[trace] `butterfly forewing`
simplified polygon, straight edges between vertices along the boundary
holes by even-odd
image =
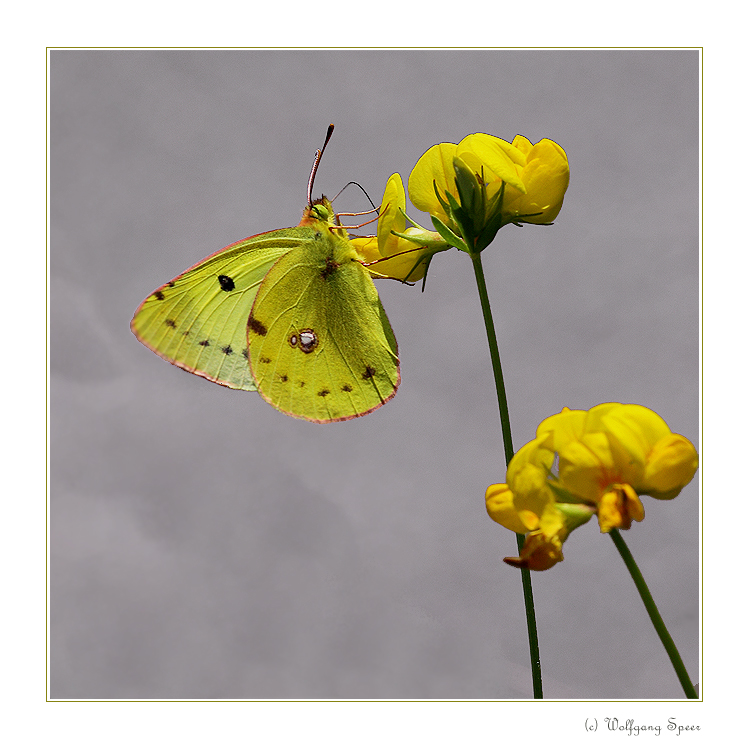
[[[250,390],[256,389],[249,365],[247,343],[247,322],[259,285],[275,262],[283,255],[309,241],[314,232],[310,229],[297,227],[264,233],[241,241],[207,258],[160,288],[148,297],[137,310],[131,323],[131,329],[142,343],[168,361],[184,369],[231,388]]]

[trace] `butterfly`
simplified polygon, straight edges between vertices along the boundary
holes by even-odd
[[[330,125],[323,148],[317,152],[308,185],[307,204],[299,226],[258,234],[234,243],[198,263],[153,292],[137,307],[130,329],[144,345],[169,362],[216,383],[239,390],[255,390],[276,409],[297,418],[319,423],[348,420],[374,411],[393,397],[401,380],[397,343],[373,282],[326,196],[312,201],[312,190],[317,167],[334,128]]]

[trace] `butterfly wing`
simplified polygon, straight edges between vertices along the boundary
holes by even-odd
[[[314,233],[312,228],[296,227],[268,232],[251,237],[229,246],[205,259],[155,291],[138,308],[131,322],[131,330],[142,343],[167,361],[212,381],[235,389],[256,390],[248,361],[247,336],[247,322],[259,285],[275,262],[285,254],[309,242]]]
[[[248,325],[247,334],[252,372],[260,394],[277,409],[293,416],[321,423],[346,420],[371,412],[393,397],[400,381],[397,343],[371,277],[358,260],[352,245],[333,227],[326,226],[315,232],[311,241],[281,257],[268,272],[257,293]]]

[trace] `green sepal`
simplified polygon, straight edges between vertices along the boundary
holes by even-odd
[[[441,235],[445,242],[454,247],[465,252],[470,252],[469,248],[462,238],[459,237],[436,216],[432,215],[431,217],[435,230]]]
[[[428,257],[425,268],[425,272],[422,281],[422,294],[425,290],[426,280],[431,263],[436,253],[436,252]]]
[[[435,195],[437,198],[445,213],[448,214],[450,213],[450,206],[448,202],[441,196],[439,192],[435,181],[433,181],[433,187]]]
[[[482,230],[477,238],[476,244],[477,248],[476,252],[479,252],[486,248],[494,239],[499,230],[504,224],[501,212],[497,212],[486,226]]]
[[[488,207],[487,214],[492,217],[483,228],[478,237],[476,242],[477,252],[480,252],[488,246],[492,242],[498,232],[507,222],[503,220],[502,209],[505,187],[504,181],[497,195]]]
[[[474,225],[483,221],[485,204],[484,192],[474,172],[458,157],[453,157],[453,167],[455,171],[455,178],[461,207],[466,214],[470,216]]]
[[[474,226],[471,216],[465,212],[460,204],[451,193],[447,192],[446,197],[449,203],[449,210],[448,212],[456,226],[463,240],[466,247],[471,247],[475,245]]]
[[[588,522],[595,514],[595,511],[589,505],[573,504],[567,504],[557,503],[556,508],[561,512],[564,517],[565,523],[565,527],[568,533]]]
[[[451,193],[446,192],[445,199],[441,196],[437,188],[436,181],[433,181],[433,188],[436,196],[443,210],[452,220],[460,235],[464,237],[468,236],[472,236],[472,233],[466,234],[466,221],[468,218],[463,212],[459,204]],[[467,246],[465,243],[457,244],[450,242],[460,250]],[[442,222],[440,222],[442,226],[447,226]],[[450,228],[451,233],[453,228]]]
[[[424,231],[429,231],[411,218],[405,211],[402,207],[398,207],[400,212],[407,220],[409,222],[415,227]],[[394,233],[396,232],[391,232]]]
[[[421,235],[410,235],[391,230],[390,234],[406,240],[413,244],[431,249],[434,253],[444,251],[450,249],[453,245],[447,242],[438,242],[437,240]],[[419,226],[418,228],[425,232],[429,231]],[[430,231],[429,233],[433,235],[435,233]]]

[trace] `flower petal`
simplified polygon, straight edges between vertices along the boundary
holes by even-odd
[[[629,484],[614,484],[611,489],[603,494],[599,502],[598,513],[600,529],[602,533],[607,533],[613,528],[629,529],[633,520],[638,522],[644,520],[644,508],[637,494]]]
[[[559,145],[548,139],[542,139],[526,155],[527,163],[522,173],[522,179],[525,186],[525,195],[509,186],[506,191],[503,210],[512,216],[517,216],[527,223],[549,223],[554,221],[561,209],[565,193],[569,183],[569,166],[565,152]]]
[[[417,162],[409,177],[408,190],[411,201],[416,208],[430,214],[439,216],[444,222],[449,224],[449,220],[445,212],[435,194],[435,183],[438,190],[443,197],[447,191],[457,196],[453,163],[453,159],[456,154],[457,146],[452,143],[440,143],[427,150]]]
[[[527,157],[529,152],[532,150],[533,146],[532,142],[527,138],[519,134],[515,136],[512,142],[513,146]],[[527,158],[526,159],[527,164]]]
[[[583,435],[580,440],[569,442],[559,449],[559,475],[561,484],[573,494],[589,501],[596,502],[600,495],[601,490],[618,477],[617,467],[614,462],[607,435],[599,432]]]
[[[514,504],[516,509],[528,528],[532,528],[543,514],[547,505],[554,503],[554,496],[546,480],[554,460],[554,453],[546,448],[539,440],[533,440],[521,448],[513,457],[507,471],[507,481],[512,490],[514,497]]]
[[[540,530],[531,533],[527,536],[519,557],[508,557],[503,560],[514,567],[525,568],[536,571],[541,571],[549,569],[557,563],[563,560],[562,543],[557,536],[549,538]]]
[[[460,158],[466,153],[471,154],[482,163],[486,165],[497,178],[502,180],[523,194],[527,191],[517,165],[525,166],[525,158],[521,152],[510,144],[496,137],[481,133],[477,133],[468,136],[461,140],[457,147],[457,154]]]
[[[406,205],[405,192],[400,174],[395,173],[388,179],[381,204],[380,215],[377,227],[377,236],[379,252],[382,257],[388,257],[402,250],[399,246],[399,238],[393,235],[393,231],[403,233],[406,227],[406,219],[404,213]]]
[[[666,423],[658,414],[643,406],[636,404],[627,404],[609,403],[600,405],[590,409],[586,427],[591,431],[605,430],[614,435],[628,453],[643,462],[654,444],[663,437],[671,433]]]
[[[388,257],[378,259],[368,266],[369,273],[375,277],[388,278],[408,282],[414,282],[423,278],[426,273],[429,258],[435,253],[434,249],[427,246],[416,244],[397,236],[397,242],[394,253]],[[418,234],[419,230],[408,229],[403,233],[408,234],[413,232]]]
[[[545,419],[538,427],[536,433],[537,438],[544,441],[545,446],[554,452],[559,452],[562,447],[570,442],[579,440],[583,435],[587,411],[575,410],[564,407],[561,412]]]
[[[655,442],[670,431],[663,419],[651,410],[636,404],[628,404],[609,403],[597,406],[590,410],[585,425],[586,431],[601,431],[607,434],[614,464],[618,467],[619,480],[637,487],[641,482],[646,460]]]
[[[361,262],[366,265],[380,260],[382,257],[379,252],[377,237],[373,236],[364,236],[362,237],[350,237],[351,244],[354,246]]]
[[[671,499],[678,495],[683,487],[691,481],[698,467],[698,458],[696,450],[690,441],[678,434],[669,434],[657,442],[648,458],[642,481],[642,486],[639,491],[659,499]]]
[[[513,500],[513,495],[509,488],[506,484],[496,484],[488,487],[485,497],[487,511],[490,517],[496,522],[514,532],[524,534],[528,532],[529,528],[523,523],[514,507]]]

